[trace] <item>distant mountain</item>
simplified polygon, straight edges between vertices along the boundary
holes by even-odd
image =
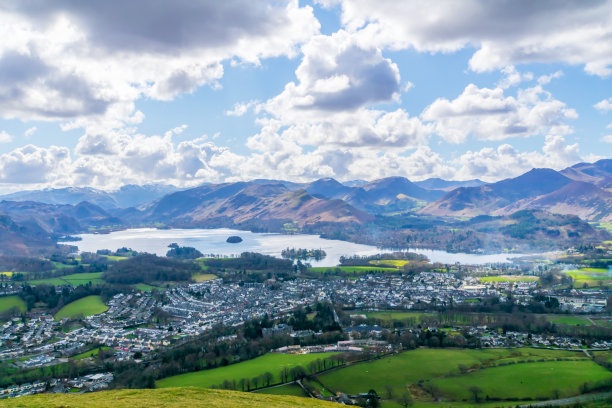
[[[1,196],[0,200],[15,201],[28,201],[59,205],[63,204],[76,205],[85,201],[106,209],[135,207],[155,200],[167,194],[178,190],[178,188],[168,185],[126,185],[117,190],[109,192],[88,187],[71,187],[54,189],[34,190],[21,191]]]
[[[571,183],[571,179],[552,169],[534,169],[520,176],[503,180],[495,183],[486,184],[478,187],[460,187],[448,193],[435,202],[430,204],[419,212],[422,214],[445,216],[456,216],[469,217],[490,214],[517,201],[529,198],[533,198],[556,191]]]
[[[43,230],[48,234],[55,235],[61,235],[85,232],[91,227],[99,228],[119,225],[123,223],[121,219],[112,216],[99,206],[86,202],[82,202],[76,205],[64,204],[60,205],[26,201],[22,202],[12,201],[0,201],[0,213],[6,214],[17,223],[24,224],[34,225]]]
[[[431,190],[440,190],[449,191],[461,187],[475,187],[480,186],[486,184],[485,182],[478,179],[467,180],[463,181],[451,181],[438,178],[430,178],[425,180],[413,183],[420,187]]]
[[[358,187],[368,183],[367,182],[366,180],[357,179],[355,180],[351,180],[343,182],[342,184],[348,187]]]
[[[323,223],[348,223],[363,224],[374,218],[341,200],[316,197],[302,189],[293,191],[281,184],[259,184],[255,182],[237,182],[205,186],[169,194],[148,207],[142,215],[144,220],[151,222],[161,222],[174,226],[194,227],[237,226],[268,230],[279,229],[284,223],[294,222],[301,226]]]
[[[530,209],[538,209],[545,210],[551,213],[578,215],[582,220],[612,222],[612,192],[607,191],[592,184],[580,181],[573,181],[562,188],[556,191],[543,195],[537,197],[520,200],[501,209],[495,212],[495,214],[510,214],[519,210]]]
[[[305,190],[309,193],[315,195],[322,196],[328,198],[337,198],[341,199],[347,195],[349,195],[354,189],[353,187],[349,187],[344,185],[332,178],[324,178],[315,181],[305,186]]]
[[[612,178],[612,159],[603,159],[593,163],[579,163],[561,171],[562,174],[573,180],[587,182],[602,187],[609,188],[610,182]]]

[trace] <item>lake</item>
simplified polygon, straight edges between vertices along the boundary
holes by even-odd
[[[314,266],[337,266],[341,256],[358,255],[362,256],[394,251],[390,249],[382,249],[374,246],[353,243],[345,241],[324,239],[316,235],[299,234],[289,235],[270,233],[256,233],[225,228],[211,229],[164,229],[142,228],[117,231],[106,234],[85,234],[77,235],[83,240],[69,243],[78,246],[80,252],[95,252],[99,249],[115,250],[122,247],[130,248],[136,251],[165,255],[169,244],[176,243],[182,246],[194,247],[206,255],[238,256],[241,252],[256,252],[277,257],[281,257],[281,251],[286,248],[323,249],[327,254],[325,259],[318,261],[308,261]],[[408,251],[426,255],[432,262],[472,264],[503,263],[512,258],[526,256],[523,254],[483,254],[451,253],[439,250],[417,249],[408,249]],[[235,244],[227,243],[226,239],[232,235],[239,235],[244,241]]]

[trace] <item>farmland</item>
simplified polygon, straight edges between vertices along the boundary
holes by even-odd
[[[70,303],[61,308],[55,315],[55,319],[59,320],[65,317],[69,317],[79,315],[87,316],[99,314],[104,312],[109,309],[101,300],[100,296],[88,296]]]
[[[93,273],[80,273],[67,275],[59,277],[29,281],[28,283],[33,285],[40,284],[45,284],[58,286],[63,285],[70,285],[74,286],[83,285],[88,283],[97,284],[104,282],[102,278],[102,272],[95,272]]]
[[[170,377],[157,381],[156,386],[160,388],[189,386],[198,387],[211,387],[214,385],[220,384],[225,380],[234,380],[238,381],[243,378],[251,378],[259,376],[266,372],[272,373],[274,377],[271,383],[276,383],[280,382],[279,373],[281,369],[286,368],[290,369],[299,365],[306,367],[309,363],[318,359],[324,359],[333,355],[333,353],[323,354],[304,354],[300,355],[286,354],[273,354],[271,353],[254,359],[218,368],[189,373]]]
[[[366,392],[373,387],[381,396],[389,385],[392,394],[399,395],[408,388],[423,401],[433,400],[432,392],[452,401],[469,401],[472,396],[469,390],[472,386],[480,387],[483,397],[497,398],[505,400],[532,399],[549,399],[557,395],[566,396],[580,394],[579,387],[586,382],[594,386],[608,381],[612,382],[612,373],[587,358],[584,354],[577,352],[524,348],[526,349],[483,349],[477,350],[455,349],[419,349],[365,363],[360,363],[317,376],[319,380],[330,391],[339,391],[353,394]],[[502,383],[508,386],[499,387]]]
[[[481,277],[480,280],[482,282],[527,282],[538,281],[539,278],[535,276],[511,275],[503,275],[499,276],[491,276]]]
[[[16,307],[22,312],[26,312],[26,305],[24,301],[19,297],[14,295],[12,296],[6,296],[0,297],[0,313],[6,312]]]

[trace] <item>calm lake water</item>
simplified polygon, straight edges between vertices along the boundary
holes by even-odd
[[[316,235],[286,235],[270,233],[256,233],[225,228],[215,229],[175,229],[161,230],[148,228],[117,231],[107,234],[83,234],[78,236],[83,239],[69,244],[77,245],[82,252],[95,252],[99,249],[115,250],[122,247],[130,248],[136,251],[165,255],[168,250],[168,245],[175,242],[182,246],[194,247],[206,255],[210,254],[227,256],[238,255],[243,252],[255,252],[280,257],[283,249],[290,248],[323,249],[327,254],[325,259],[318,261],[308,261],[314,266],[337,266],[341,256],[362,255],[372,255],[385,252],[392,252],[393,250],[343,241],[324,239]],[[526,256],[522,254],[491,254],[483,255],[460,253],[449,253],[441,250],[409,249],[409,251],[425,255],[433,262],[472,264],[501,263],[507,262],[512,258]],[[233,244],[225,242],[228,236],[237,235],[243,239],[242,243]]]

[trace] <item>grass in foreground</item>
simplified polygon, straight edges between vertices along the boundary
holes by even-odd
[[[22,312],[26,312],[26,304],[21,298],[16,295],[6,296],[0,297],[0,313],[3,313],[11,309],[16,307]]]
[[[155,383],[158,388],[177,387],[191,386],[196,387],[210,387],[214,385],[222,384],[224,380],[234,380],[238,381],[243,378],[251,379],[269,371],[274,377],[272,383],[276,383],[280,382],[279,374],[282,368],[286,367],[290,369],[301,364],[305,369],[309,363],[318,359],[322,360],[333,355],[335,353],[292,355],[294,354],[280,354],[270,353],[263,356],[250,360],[222,367],[168,377],[160,380]]]
[[[195,407],[228,408],[255,407],[275,408],[296,407],[339,407],[339,405],[328,402],[291,396],[286,396],[246,393],[234,391],[216,390],[197,388],[171,388],[167,389],[137,390],[104,391],[100,392],[73,395],[65,394],[42,394],[20,398],[3,400],[3,407],[22,407],[26,408],[35,407],[58,408],[97,408],[101,407],[124,408],[144,407],[153,408],[172,408]]]
[[[99,296],[92,295],[80,299],[70,303],[61,308],[55,315],[55,319],[59,320],[65,317],[75,316],[81,314],[85,317],[102,313],[109,309],[105,304],[104,304]]]

